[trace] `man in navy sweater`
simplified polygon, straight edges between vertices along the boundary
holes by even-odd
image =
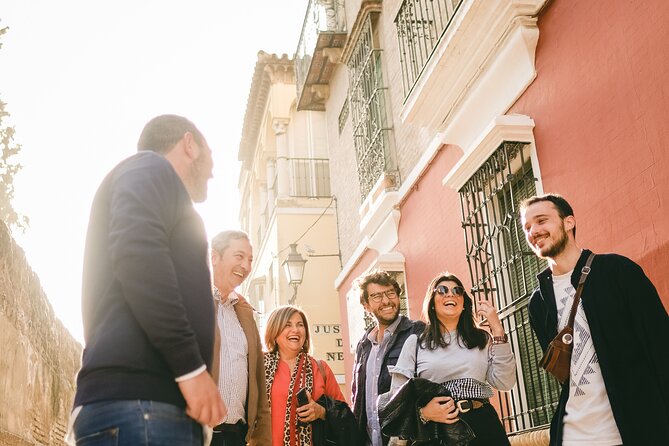
[[[212,177],[213,163],[209,146],[201,133],[187,118],[164,114],[147,123],[138,141],[138,153],[121,162],[105,177],[93,200],[85,249],[82,295],[82,303],[85,343],[81,369],[78,375],[73,417],[73,432],[78,444],[87,440],[100,444],[137,445],[200,445],[204,442],[202,424],[215,426],[227,413],[211,374],[215,328],[213,298],[207,257],[208,245],[203,223],[191,204],[206,200],[208,180]]]

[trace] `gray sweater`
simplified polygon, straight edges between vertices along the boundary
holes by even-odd
[[[417,336],[413,335],[407,338],[399,357],[397,364],[388,368],[392,376],[391,393],[393,393],[406,382],[415,375],[414,371],[417,370],[417,376],[436,382],[442,383],[456,379],[469,378],[491,385],[495,389],[506,391],[511,389],[516,384],[516,371],[515,359],[509,343],[493,345],[489,343],[487,347],[481,350],[477,348],[468,349],[457,342],[457,332],[453,332],[444,336],[452,336],[452,340],[447,348],[439,348],[432,350],[422,348],[418,349],[418,361],[416,369],[416,348]]]

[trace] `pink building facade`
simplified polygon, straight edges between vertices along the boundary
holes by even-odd
[[[355,277],[377,267],[395,271],[403,284],[405,312],[419,319],[427,284],[439,271],[448,270],[462,278],[474,296],[494,299],[503,316],[518,362],[518,385],[511,392],[498,395],[497,406],[508,432],[521,436],[548,423],[558,392],[558,385],[537,368],[540,351],[527,322],[526,304],[536,283],[535,274],[545,267],[528,249],[517,219],[517,202],[535,193],[556,192],[568,198],[576,213],[579,244],[598,252],[615,252],[629,257],[641,265],[669,309],[669,121],[669,2],[658,0],[626,2],[606,1],[554,1],[394,0],[342,2],[336,16],[345,18],[345,44],[323,50],[332,65],[316,90],[303,85],[302,91],[326,92],[318,106],[327,113],[333,194],[337,196],[340,243],[344,266],[334,285],[340,295],[346,379],[350,384],[354,360],[352,351],[364,328],[361,308],[350,288]],[[370,169],[367,154],[379,150],[379,169]],[[427,3],[443,5],[443,11],[428,10]]]

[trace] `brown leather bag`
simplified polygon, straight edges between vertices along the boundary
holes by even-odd
[[[569,379],[570,371],[571,357],[573,346],[573,326],[577,309],[584,283],[590,271],[590,266],[596,254],[591,253],[587,260],[586,264],[581,271],[581,275],[574,298],[568,322],[565,326],[550,343],[544,355],[539,363],[539,365],[552,375],[563,385]]]

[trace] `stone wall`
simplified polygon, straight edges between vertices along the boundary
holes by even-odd
[[[37,277],[28,264],[23,251],[13,240],[5,224],[0,220],[0,446],[15,445],[64,445],[64,437],[74,394],[75,376],[79,368],[82,348],[55,316]]]

